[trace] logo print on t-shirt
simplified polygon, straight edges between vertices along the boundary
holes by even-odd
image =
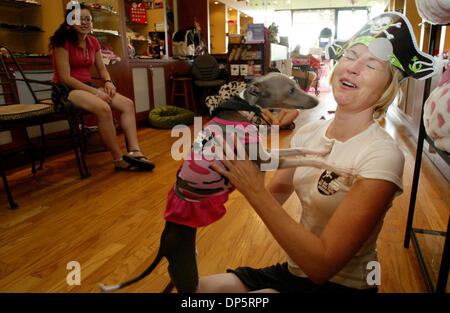
[[[331,171],[327,170],[325,170],[321,175],[318,182],[317,186],[318,190],[321,194],[329,196],[329,195],[333,195],[335,193],[339,190],[339,186],[337,182],[336,181],[339,177],[340,176]]]

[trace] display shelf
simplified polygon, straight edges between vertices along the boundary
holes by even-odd
[[[114,30],[99,30],[93,29],[92,32],[94,36],[101,36],[116,37],[120,37],[120,33],[118,31]]]
[[[135,27],[135,26],[139,27],[140,26],[146,27],[150,24],[146,23],[139,23],[128,21],[127,20],[126,24],[131,27]]]
[[[26,33],[31,32],[35,32],[42,33],[45,32],[41,29],[30,29],[18,27],[19,28],[13,28],[5,27],[0,25],[0,30],[4,31],[19,32]]]
[[[252,61],[259,63],[265,62],[263,58],[259,58],[257,59],[245,59],[233,60],[229,60],[229,63],[237,63],[244,64],[249,62]]]
[[[147,39],[132,39],[134,38],[130,39],[131,41],[141,43],[149,43],[149,40]]]
[[[21,9],[28,8],[34,8],[42,6],[39,4],[41,3],[36,3],[20,1],[8,0],[0,0],[0,7],[5,7]]]
[[[411,192],[404,243],[404,248],[408,248],[412,240],[420,264],[425,276],[426,282],[429,289],[432,293],[437,293],[442,294],[446,292],[446,289],[450,265],[450,239],[448,235],[450,224],[450,216],[449,218],[446,231],[440,231],[421,229],[412,227],[419,181],[424,141],[427,141],[436,151],[449,166],[450,162],[449,154],[436,148],[432,139],[426,133],[424,125],[423,113],[420,122],[415,164]],[[445,240],[437,282],[435,287],[426,265],[421,248],[416,235],[418,233],[439,236],[445,236]],[[439,27],[450,25],[431,25],[429,44],[429,53],[431,54],[435,51],[436,45],[436,39]],[[425,86],[423,100],[422,104],[424,105],[430,94],[431,84],[431,77],[425,81]]]
[[[105,16],[103,15],[110,16],[119,16],[119,13],[113,10],[103,9],[105,8],[100,8],[90,7],[90,12],[95,16]]]
[[[248,80],[253,77],[264,75],[266,71],[267,52],[265,43],[228,43],[227,66],[227,71],[228,71],[230,80]]]

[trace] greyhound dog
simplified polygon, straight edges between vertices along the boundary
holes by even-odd
[[[262,118],[261,109],[277,108],[294,109],[309,109],[314,107],[319,103],[316,99],[302,91],[294,81],[285,75],[278,73],[270,73],[248,85],[241,97],[235,96],[223,102],[213,112],[214,117],[204,128],[203,132],[196,139],[191,150],[190,158],[184,160],[177,174],[177,180],[169,194],[165,214],[166,224],[161,236],[159,250],[155,259],[147,269],[137,277],[121,284],[110,286],[99,285],[102,291],[107,292],[122,288],[142,279],[153,271],[164,256],[169,262],[168,270],[172,281],[163,292],[169,292],[175,286],[178,292],[195,292],[198,284],[198,276],[195,245],[197,228],[208,225],[222,217],[225,213],[224,203],[228,200],[228,195],[234,188],[226,178],[209,167],[210,161],[205,154],[198,158],[198,154],[207,150],[206,146],[221,137],[228,143],[229,136],[223,135],[229,127],[239,129],[239,125],[246,127],[244,132],[242,127],[237,132],[237,141],[242,143],[248,153],[257,144],[257,151],[265,151],[262,157],[259,153],[256,163],[271,162],[271,158],[278,156],[303,155],[327,155],[332,147],[327,147],[322,151],[315,151],[298,148],[293,149],[267,150],[262,150],[256,127],[248,121],[242,111],[252,111]],[[300,166],[329,167],[317,157],[305,157],[293,159],[279,159],[278,168],[296,167]],[[349,176],[348,170],[333,167],[333,171],[340,175]],[[252,125],[255,131],[245,131]],[[217,156],[217,150],[211,153]]]

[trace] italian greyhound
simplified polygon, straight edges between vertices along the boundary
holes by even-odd
[[[309,166],[321,168],[331,168],[317,156],[325,156],[330,152],[332,147],[325,147],[323,151],[318,151],[298,148],[273,150],[269,151],[261,148],[261,143],[255,126],[249,122],[241,111],[252,111],[262,118],[261,110],[270,108],[299,109],[309,109],[314,107],[318,104],[318,100],[302,91],[295,82],[287,76],[279,73],[270,73],[256,80],[245,89],[241,97],[234,96],[220,104],[213,112],[214,116],[194,142],[190,157],[184,160],[177,174],[177,180],[170,192],[165,214],[166,224],[161,236],[159,250],[156,257],[150,266],[141,274],[135,278],[121,284],[110,286],[99,285],[102,291],[107,292],[117,290],[140,280],[152,272],[164,256],[169,262],[168,270],[172,280],[163,292],[170,292],[175,285],[178,292],[195,292],[198,284],[198,276],[195,245],[197,228],[208,225],[222,217],[225,213],[224,203],[228,200],[228,194],[235,189],[226,178],[210,168],[211,159],[208,160],[208,153],[198,157],[201,153],[205,153],[208,144],[217,143],[218,138],[226,139],[225,143],[231,147],[228,142],[229,136],[222,135],[231,127],[237,129],[237,125],[246,126],[232,135],[237,135],[237,143],[242,143],[247,154],[257,145],[256,150],[264,153],[258,153],[256,161],[260,165],[264,163],[270,163],[274,157],[278,157],[298,155],[312,155],[316,157],[305,157],[293,159],[279,159],[277,168],[289,168],[303,166]],[[349,170],[331,167],[337,175],[350,176]],[[253,126],[254,132],[248,130],[249,126]],[[213,155],[217,156],[216,151],[212,151]]]

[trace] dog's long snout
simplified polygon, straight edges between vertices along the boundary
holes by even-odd
[[[285,108],[292,109],[309,109],[313,108],[317,106],[319,102],[316,98],[300,90],[298,90],[293,94],[295,95],[291,96],[287,99],[285,99],[284,104]]]
[[[316,107],[319,103],[319,102],[316,98],[309,96],[308,97],[304,102],[300,104],[302,107],[302,109],[310,109]]]

